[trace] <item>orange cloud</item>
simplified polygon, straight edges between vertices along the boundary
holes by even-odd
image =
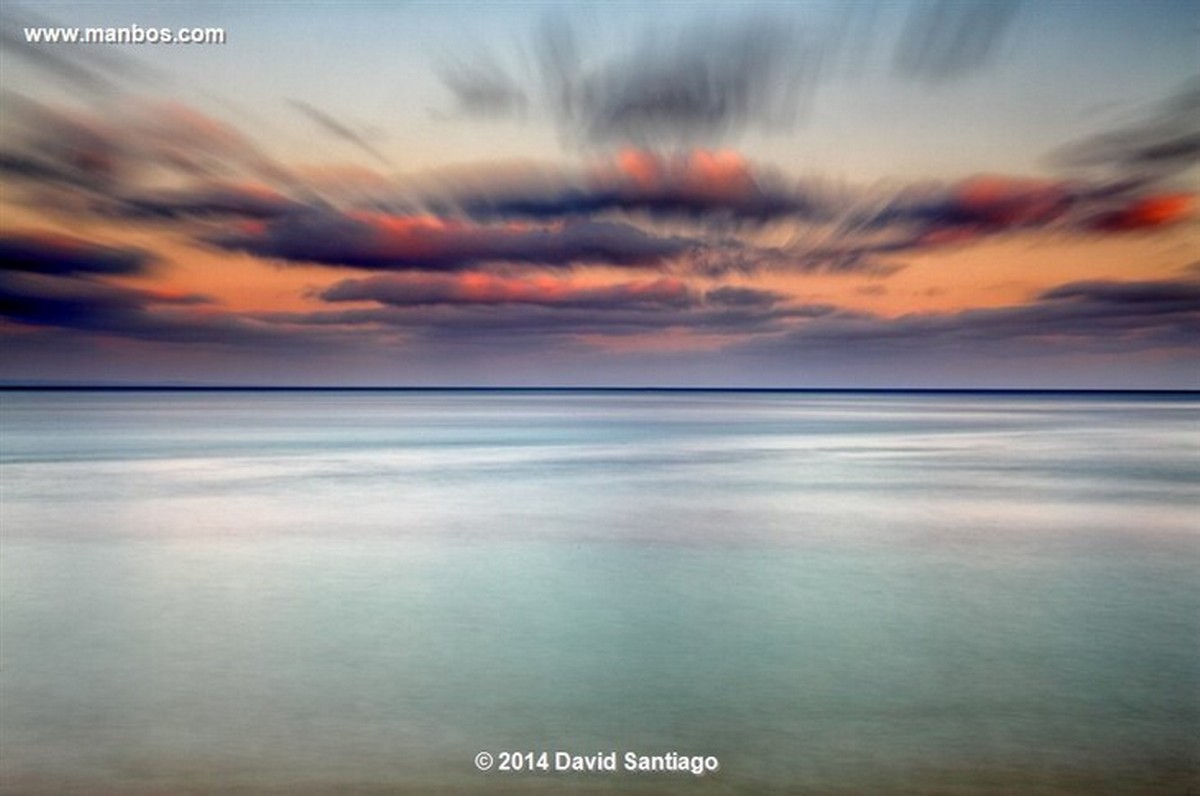
[[[670,188],[695,196],[701,196],[713,199],[744,197],[754,192],[757,186],[750,164],[742,155],[731,150],[710,151],[696,150],[679,155],[668,157],[645,151],[628,149],[618,154],[614,169],[620,182],[629,183],[646,192],[659,192]],[[607,168],[600,170],[599,177],[602,182],[612,178],[611,171]]]
[[[1129,232],[1150,230],[1179,223],[1191,216],[1195,197],[1189,194],[1164,194],[1140,198],[1121,208],[1093,219],[1091,227],[1096,230],[1108,232]]]
[[[990,227],[1008,227],[1046,224],[1064,215],[1072,203],[1066,187],[1063,183],[982,174],[959,183],[953,191],[953,198],[962,211]]]

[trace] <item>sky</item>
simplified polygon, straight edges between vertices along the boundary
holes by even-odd
[[[1194,2],[932,1],[574,3],[92,2],[0,5],[0,383],[377,386],[525,386],[1200,389],[1200,12]],[[30,42],[31,28],[223,29],[222,44]]]

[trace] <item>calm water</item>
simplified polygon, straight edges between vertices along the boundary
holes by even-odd
[[[0,394],[0,790],[6,793],[616,792],[744,793],[1186,793],[1200,786],[1200,403],[1176,397],[661,393],[413,393]],[[677,753],[719,757],[717,774],[479,774],[472,761],[478,750]]]

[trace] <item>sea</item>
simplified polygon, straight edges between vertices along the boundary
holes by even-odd
[[[101,391],[0,391],[0,792],[7,794],[777,794],[1179,794],[1200,793],[1200,394],[1136,393],[856,392],[653,390]],[[616,762],[614,771],[574,770],[587,760]],[[627,770],[628,754],[657,770]]]

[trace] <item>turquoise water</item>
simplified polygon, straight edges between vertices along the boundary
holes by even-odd
[[[403,392],[399,393],[0,393],[0,789],[5,793],[556,793],[1186,793],[1200,787],[1200,404],[1194,398],[1078,395]],[[715,774],[479,773],[472,761],[479,750],[716,756]]]

